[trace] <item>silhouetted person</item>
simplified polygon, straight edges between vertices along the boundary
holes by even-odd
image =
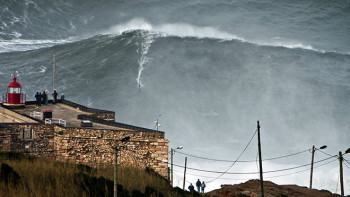
[[[38,106],[41,106],[43,97],[41,93],[39,93],[38,96]]]
[[[193,192],[194,190],[194,186],[192,184],[192,182],[188,188],[190,192]]]
[[[55,104],[57,99],[58,94],[55,89],[54,92],[52,94],[53,98],[53,102],[51,103]]]
[[[46,106],[48,103],[48,98],[49,92],[50,91],[46,90],[44,92],[44,100]]]
[[[196,181],[197,191],[200,192],[201,184],[200,180],[198,179],[197,183]]]
[[[206,186],[206,185],[204,181],[203,181],[201,185],[201,191],[203,194]]]
[[[37,91],[35,95],[36,101],[36,105],[39,106],[40,105],[40,101],[39,94]]]
[[[64,93],[61,93],[61,100],[64,100],[65,98]]]
[[[47,95],[45,94],[45,90],[41,95],[42,95],[42,104],[45,105],[46,103]]]

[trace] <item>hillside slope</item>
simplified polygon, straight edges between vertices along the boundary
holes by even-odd
[[[264,196],[267,197],[337,197],[341,196],[337,194],[333,194],[326,190],[322,190],[310,189],[305,187],[301,187],[296,185],[278,185],[272,182],[268,181],[264,181]],[[250,180],[244,183],[233,185],[222,185],[220,189],[214,190],[206,194],[206,196],[217,196],[224,197],[239,196],[244,197],[242,196],[256,197],[261,196],[260,189],[260,184],[259,180]]]

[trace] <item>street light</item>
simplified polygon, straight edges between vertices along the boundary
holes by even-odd
[[[173,188],[173,155],[176,149],[182,149],[183,147],[182,146],[178,146],[175,150],[172,148],[171,149],[171,185]]]
[[[311,164],[310,179],[310,187],[308,188],[312,189],[312,185],[313,171],[314,158],[314,154],[317,149],[318,151],[317,147],[316,149],[314,145],[312,148],[312,159]],[[323,149],[327,148],[327,145],[324,145],[319,148],[319,149]]]
[[[119,151],[118,146],[118,141],[124,142],[123,143],[128,141],[129,139],[130,141],[130,136],[127,136],[120,140],[116,140],[115,143],[116,143],[114,149],[115,154],[114,163],[114,197],[117,197],[117,190],[118,174],[117,176],[118,170],[117,165],[118,149]]]
[[[343,161],[343,155],[347,154],[348,153],[350,153],[350,148],[349,148],[344,152],[346,153],[342,154],[341,150],[339,153],[339,157],[340,171],[340,177],[341,193],[341,197],[344,197],[344,191],[343,176],[343,169],[342,165]]]
[[[348,148],[345,152],[344,154],[346,154],[350,153],[350,148]]]
[[[160,126],[159,121],[160,120],[158,120],[161,115],[160,113],[157,117],[156,124],[156,128],[157,132]]]

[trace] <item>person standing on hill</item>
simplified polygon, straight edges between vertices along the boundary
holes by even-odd
[[[192,182],[188,188],[190,192],[193,192],[194,190],[194,186],[192,184]]]
[[[198,179],[197,183],[196,181],[197,191],[200,192],[201,184],[200,180]]]
[[[205,182],[203,181],[201,185],[201,192],[204,193],[204,190],[206,186]]]

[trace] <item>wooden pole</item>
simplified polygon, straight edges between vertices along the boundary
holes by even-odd
[[[259,156],[259,160],[260,176],[261,192],[262,197],[264,197],[263,181],[263,175],[262,162],[261,149],[260,134],[260,128],[259,121],[257,121],[258,137],[258,146]]]
[[[343,168],[342,164],[343,160],[342,153],[340,150],[339,154],[339,158],[340,172],[340,179],[341,193],[341,197],[344,197],[344,191],[343,176]]]
[[[185,163],[184,174],[183,187],[184,192],[185,190],[185,185],[186,179],[186,175],[187,161],[187,157],[185,157]]]
[[[168,167],[168,182],[170,183],[171,182],[170,175],[170,167]]]
[[[311,164],[310,179],[310,184],[309,188],[312,189],[312,184],[313,174],[313,170],[314,158],[315,148],[313,145],[312,150],[312,157]]]
[[[117,163],[118,153],[118,143],[116,140],[115,151],[114,166],[114,197],[117,197],[117,193],[118,187],[117,189],[118,173]]]
[[[55,53],[53,56],[53,92],[55,89]]]
[[[171,147],[171,185],[173,188],[173,157],[174,151]]]

